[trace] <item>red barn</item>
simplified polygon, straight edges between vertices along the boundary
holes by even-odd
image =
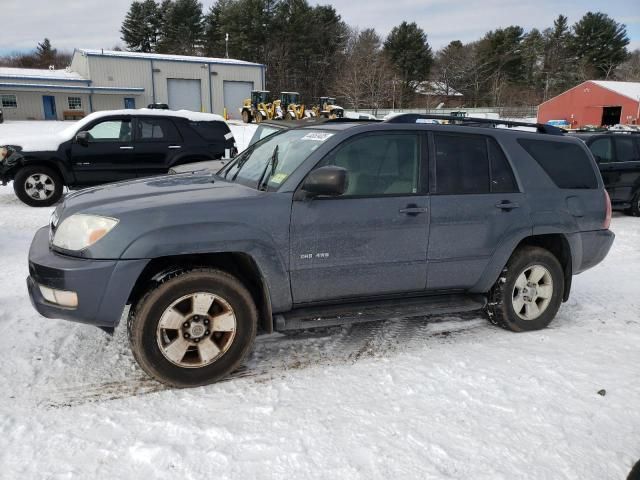
[[[593,80],[584,82],[541,104],[538,108],[538,122],[545,123],[550,120],[566,120],[575,128],[587,125],[596,125],[635,124],[639,123],[640,109],[640,82],[626,82]]]

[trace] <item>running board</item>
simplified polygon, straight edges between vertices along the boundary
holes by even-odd
[[[486,297],[482,295],[438,295],[358,303],[299,308],[283,314],[274,315],[274,325],[276,331],[295,330],[385,320],[465,312],[479,310],[485,307],[487,303]]]

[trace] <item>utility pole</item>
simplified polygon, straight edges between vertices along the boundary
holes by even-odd
[[[225,58],[229,58],[228,47],[229,34],[227,32],[225,35],[225,52],[226,50]]]

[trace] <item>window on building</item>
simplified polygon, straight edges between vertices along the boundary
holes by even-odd
[[[17,98],[15,94],[3,94],[5,95],[0,95],[0,103],[3,108],[17,108]]]
[[[349,174],[349,184],[345,195],[362,196],[395,195],[410,195],[418,192],[419,174],[419,144],[417,135],[411,134],[387,134],[383,135],[361,137],[342,146],[322,164],[329,165],[334,165],[345,168]]]
[[[154,141],[159,142],[165,141],[166,142],[179,141],[179,135],[175,126],[171,120],[154,118],[138,118],[137,123],[137,134],[136,141],[141,141],[150,142]]]
[[[578,145],[571,143],[556,141],[523,139],[517,140],[527,152],[542,168],[557,186],[564,189],[597,189],[598,183],[591,160],[584,150]]]
[[[436,181],[438,194],[481,194],[490,192],[490,174],[489,159],[487,151],[487,141],[485,137],[476,135],[463,135],[435,134],[436,162]],[[503,188],[503,181],[495,188]],[[501,172],[495,172],[498,177]]]
[[[82,101],[81,97],[68,97],[68,106],[69,110],[81,110],[83,109],[82,105]]]

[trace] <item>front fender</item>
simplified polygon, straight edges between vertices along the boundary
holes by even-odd
[[[285,259],[281,252],[288,252],[286,246],[278,248],[278,243],[269,233],[246,225],[226,222],[193,224],[186,226],[179,225],[163,227],[144,233],[129,244],[122,254],[121,259],[149,259],[172,256],[224,253],[242,253],[252,258],[255,262],[269,288],[273,310],[278,311],[289,309],[291,305],[291,296]]]

